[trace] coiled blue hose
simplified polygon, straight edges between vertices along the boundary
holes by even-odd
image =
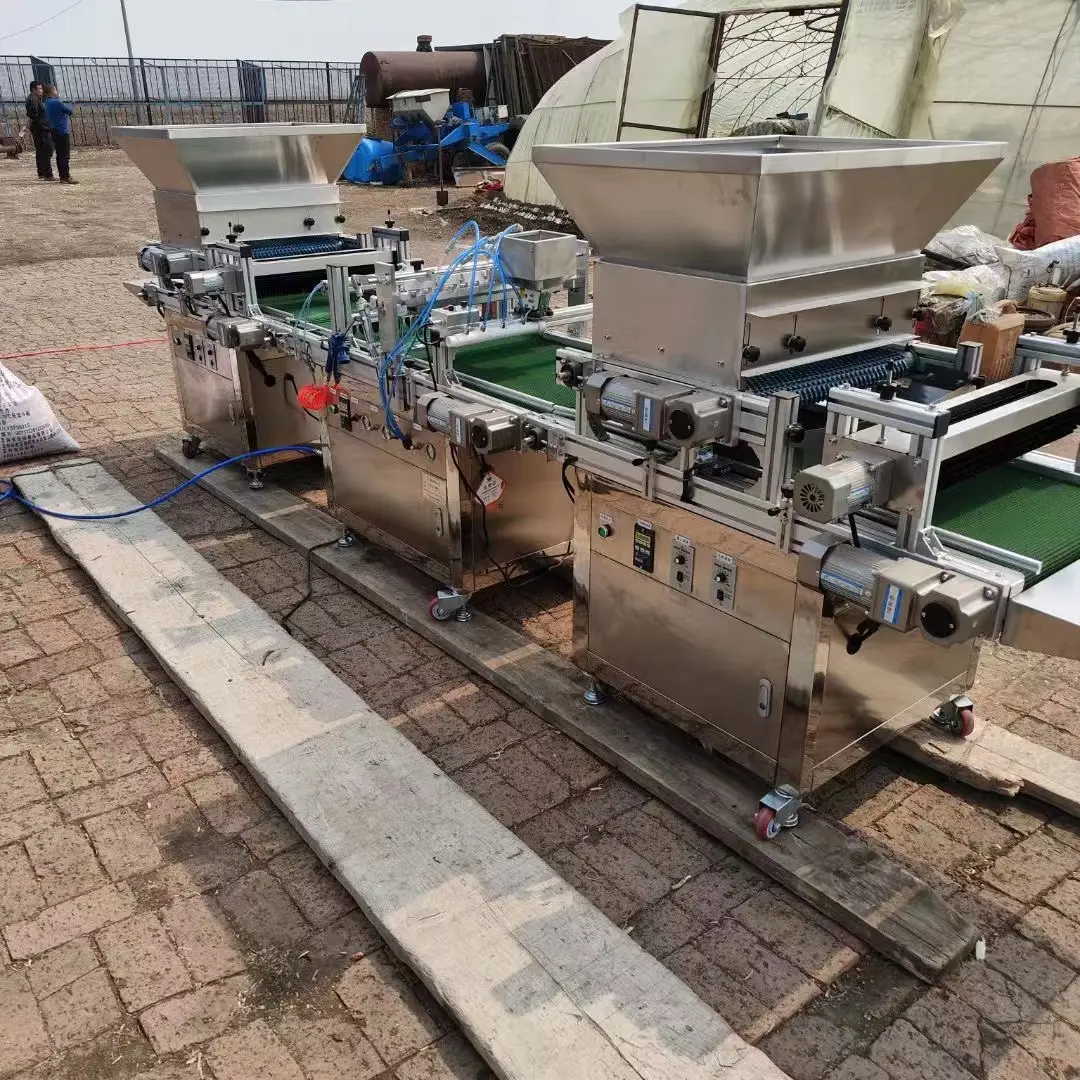
[[[157,507],[170,500],[212,473],[231,465],[256,457],[262,457],[288,451],[316,455],[321,452],[310,446],[288,445],[247,452],[219,462],[183,482],[175,488],[147,503],[127,510],[103,514],[72,514],[49,509],[36,504],[19,493],[11,480],[2,481],[8,485],[0,494],[0,502],[11,500],[38,514],[63,520],[82,521],[109,520],[128,517]]]

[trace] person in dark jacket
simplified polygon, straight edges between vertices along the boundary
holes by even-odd
[[[35,150],[38,179],[54,180],[51,162],[53,147],[44,106],[44,89],[41,83],[35,80],[30,83],[28,96],[25,103],[25,109]]]
[[[78,183],[70,177],[69,170],[71,144],[70,117],[73,112],[72,107],[60,99],[57,89],[53,84],[47,84],[44,89],[44,107],[56,153],[57,170],[61,182],[72,184]]]

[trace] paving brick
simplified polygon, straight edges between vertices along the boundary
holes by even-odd
[[[662,958],[697,937],[706,929],[706,925],[678,906],[670,895],[634,915],[631,936],[647,951],[655,957]]]
[[[408,709],[402,702],[402,710],[427,736],[432,746],[439,746],[459,741],[467,735],[470,729],[466,723],[444,703],[440,701],[434,705],[416,705]],[[374,696],[370,701],[375,702]]]
[[[310,931],[298,909],[277,880],[265,871],[256,870],[218,892],[219,903],[231,917],[240,933],[265,945],[293,946],[303,941]]]
[[[148,873],[162,863],[162,857],[152,837],[132,808],[124,807],[85,821],[84,827],[105,870],[116,881],[137,874]]]
[[[1027,913],[1017,924],[1016,928],[1023,936],[1039,945],[1075,970],[1080,970],[1080,924],[1068,919],[1056,911],[1045,907],[1036,907]]]
[[[572,850],[594,870],[608,880],[620,891],[643,904],[655,902],[668,894],[673,883],[639,855],[614,837],[605,834],[596,838],[591,837],[575,846]]]
[[[33,992],[39,999],[43,999],[99,967],[99,961],[89,938],[79,938],[68,942],[35,959],[25,970]]]
[[[869,1060],[858,1055],[851,1055],[826,1077],[825,1080],[889,1080],[888,1074],[882,1069]]]
[[[963,963],[945,978],[945,987],[959,996],[964,1002],[997,1027],[1007,1031],[1014,1031],[1016,1026],[1037,1023],[1045,1016],[1046,1010],[1039,1002],[1002,973],[978,961],[970,960]]]
[[[948,902],[959,913],[983,929],[992,931],[999,927],[1011,924],[1024,911],[1024,905],[996,889],[976,881],[950,897]]]
[[[899,1020],[887,1029],[871,1047],[869,1055],[872,1061],[882,1067],[894,1080],[908,1080],[916,1075],[922,1080],[971,1080],[971,1074],[946,1053],[935,1046],[906,1020]]]
[[[212,747],[203,746],[167,760],[161,764],[162,773],[171,786],[179,786],[201,777],[211,776],[237,763],[234,754],[223,744]]]
[[[251,990],[251,983],[247,975],[237,975],[223,981],[209,985],[151,1007],[140,1015],[139,1022],[157,1054],[168,1054],[215,1037],[229,1028],[242,1013]]]
[[[155,914],[143,913],[99,931],[96,940],[123,1001],[132,1011],[138,1011],[162,999],[189,989],[191,983],[184,966]]]
[[[309,1080],[370,1080],[384,1070],[383,1062],[356,1022],[348,1016],[307,1019],[293,1014],[276,1023],[276,1031],[301,1066]],[[399,1067],[398,1074],[399,1080],[405,1075]]]
[[[975,855],[965,844],[955,841],[935,825],[918,815],[905,804],[881,817],[867,834],[887,849],[892,857],[931,884],[941,888],[950,884],[949,874],[957,872],[973,861]]]
[[[843,1060],[856,1043],[856,1034],[851,1028],[838,1025],[827,1018],[804,1013],[797,1015],[765,1039],[760,1047],[775,1065],[785,1072],[792,1080],[819,1080],[829,1069]]]
[[[1052,1014],[1047,1013],[1039,1023],[1021,1026],[1011,1032],[1019,1044],[1041,1062],[1052,1078],[1076,1076],[1077,1064],[1080,1060],[1080,1032]]]
[[[44,655],[52,655],[82,645],[83,639],[64,618],[52,618],[33,623],[27,627],[27,633]]]
[[[1040,1001],[1049,1002],[1072,982],[1075,972],[1035,944],[1012,932],[996,937],[987,950],[986,962]]]
[[[517,836],[534,851],[544,856],[560,846],[570,846],[582,839],[586,833],[585,827],[570,818],[560,808],[552,808],[532,818],[515,828]]]
[[[22,630],[12,630],[5,633],[0,633],[0,668],[7,669],[42,656],[44,652],[27,633]]]
[[[602,825],[619,815],[646,803],[648,796],[641,788],[620,776],[611,774],[598,785],[571,799],[562,808],[571,818],[588,827]]]
[[[266,1077],[275,1080],[304,1080],[304,1075],[286,1046],[265,1021],[260,1019],[235,1032],[220,1036],[207,1048],[206,1057],[217,1080],[261,1080]]]
[[[713,837],[689,821],[665,803],[655,799],[649,799],[641,808],[642,812],[655,819],[666,829],[698,851],[713,863],[726,860],[730,854],[729,849]]]
[[[945,1050],[961,1064],[976,1074],[980,1075],[983,1056],[983,1028],[991,1026],[975,1010],[955,996],[933,988],[912,1005],[904,1014],[904,1019],[940,1048]]]
[[[1049,1004],[1052,1010],[1075,1027],[1080,1028],[1080,977],[1078,977],[1063,991],[1052,999]]]
[[[67,825],[39,833],[25,840],[25,846],[47,904],[52,905],[98,888],[105,883],[105,878],[86,836],[78,826]]]
[[[856,965],[861,954],[818,924],[809,909],[789,901],[771,888],[767,893],[754,896],[733,910],[732,915],[780,955],[820,982],[828,984]]]
[[[22,970],[10,967],[0,971],[0,1076],[9,1076],[45,1058],[50,1052],[50,1045],[39,1009]]]
[[[612,820],[606,827],[606,832],[616,837],[654,866],[674,883],[686,877],[700,873],[709,868],[710,860],[687,841],[673,833],[654,817],[648,814],[642,809],[635,809]]]
[[[736,908],[763,890],[768,883],[764,876],[739,859],[732,858],[727,861],[694,878],[673,894],[676,903],[693,916],[707,923],[717,923],[724,919]]]
[[[66,712],[88,708],[103,702],[107,699],[108,693],[88,668],[100,658],[98,649],[88,646],[83,646],[61,654],[31,663],[27,668],[52,665],[51,670],[43,671],[30,685],[48,681],[49,688]],[[57,666],[69,667],[69,672],[57,676]]]
[[[496,721],[471,730],[460,740],[433,749],[429,755],[440,767],[449,772],[465,767],[506,749],[521,738],[521,734],[503,721]]]
[[[104,780],[112,780],[140,771],[152,763],[128,724],[122,721],[89,731],[81,736],[81,742]]]
[[[61,722],[54,720],[40,724],[35,730],[30,753],[36,767],[50,794],[54,796],[61,795],[99,783],[102,777],[79,741],[72,737]]]
[[[162,708],[159,701],[155,710],[150,713],[128,717],[129,725],[136,735],[151,760],[157,763],[198,748],[200,744],[191,729],[177,713],[167,708]],[[140,701],[149,700],[142,694],[135,699]]]
[[[0,702],[0,730],[10,730],[30,728],[44,720],[51,719],[57,716],[61,709],[59,702],[48,688],[38,688],[10,694],[4,701]]]
[[[103,607],[89,606],[64,616],[65,620],[77,634],[87,641],[95,641],[107,637],[118,636],[125,628]]]
[[[141,668],[130,656],[119,656],[95,665],[91,670],[109,696],[135,693],[149,688],[153,685]]]
[[[532,753],[569,782],[573,794],[579,794],[602,782],[610,772],[609,767],[565,735],[554,731],[547,731],[529,740],[527,744]]]
[[[990,815],[963,799],[930,785],[925,785],[904,802],[905,808],[933,823],[947,835],[982,855],[995,856],[1008,848],[1015,840],[1014,834],[993,820]]]
[[[46,797],[46,792],[30,760],[23,755],[0,760],[0,814],[4,814]]]
[[[1080,923],[1080,881],[1074,877],[1063,882],[1052,890],[1043,898],[1043,902],[1047,905],[1073,921]]]
[[[197,983],[207,982],[244,971],[245,964],[237,946],[237,939],[216,902],[208,897],[198,896],[178,901],[161,912],[162,919],[172,938],[180,955],[186,963]]]
[[[350,967],[336,985],[336,990],[343,1003],[356,1017],[365,1035],[382,1058],[390,1065],[398,1062],[438,1039],[442,1032],[437,1021],[429,1012],[396,965],[381,953],[358,961]]]
[[[274,859],[269,865],[270,871],[277,877],[309,923],[316,928],[322,928],[337,920],[355,907],[355,901],[311,851],[305,846],[298,846]]]
[[[258,859],[267,861],[300,843],[300,837],[285,818],[275,815],[246,830],[241,834],[241,838],[253,856]]]
[[[118,1025],[122,1019],[120,1008],[105,971],[99,968],[83,976],[41,1001],[41,1011],[55,1046],[62,1049],[84,1042],[105,1031]]]
[[[209,825],[185,789],[171,789],[149,798],[142,808],[142,820],[156,843],[173,857],[193,854],[192,847],[202,848],[204,834],[210,832]]]
[[[613,886],[610,882],[573,852],[565,849],[558,849],[546,855],[546,860],[559,875],[580,892],[605,915],[619,926],[625,926],[642,906],[641,901],[628,896]]]
[[[151,766],[130,775],[61,797],[56,804],[67,821],[78,821],[89,817],[98,816],[116,808],[144,802],[167,787],[167,783],[157,769]]]
[[[223,835],[230,836],[239,834],[257,822],[263,815],[245,790],[229,772],[221,772],[214,775],[200,778],[186,785],[189,794],[215,830]]]
[[[822,809],[831,816],[855,828],[863,828],[875,823],[919,790],[918,785],[882,764],[870,769],[823,802]]]
[[[251,861],[245,849],[235,843],[219,841],[179,863],[169,863],[134,884],[141,901],[148,906],[160,906],[172,901],[222,887],[236,881],[251,869]]]
[[[988,883],[1020,901],[1030,902],[1080,866],[1080,852],[1041,834],[1035,834],[1022,841],[1007,854],[998,859],[984,877]]]
[[[0,813],[0,846],[4,846],[44,829],[54,827],[60,823],[60,815],[54,805],[48,802],[39,802],[5,813]]]
[[[14,844],[0,850],[0,926],[32,916],[44,907],[46,902],[29,860],[22,845]]]
[[[496,772],[487,762],[481,762],[455,774],[456,782],[502,824],[511,827],[535,815],[545,808],[532,802],[520,791]]]
[[[522,744],[517,744],[491,756],[487,761],[491,768],[522,793],[537,812],[550,808],[562,802],[570,795],[568,782],[539,760]]]
[[[359,688],[366,689],[385,683],[393,676],[394,670],[384,661],[371,652],[365,645],[359,644],[332,653],[333,664],[348,677],[349,681],[356,684]]]
[[[476,1052],[462,1035],[456,1033],[447,1036],[398,1065],[395,1071],[399,1080],[495,1080],[495,1075],[484,1063]]]

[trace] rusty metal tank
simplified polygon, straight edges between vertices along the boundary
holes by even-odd
[[[361,60],[360,69],[366,80],[366,104],[371,107],[386,105],[389,96],[398,92],[434,88],[445,88],[451,90],[452,100],[459,89],[470,89],[477,104],[484,104],[486,93],[486,75],[483,54],[478,51],[444,51],[422,52],[389,51],[365,53]]]

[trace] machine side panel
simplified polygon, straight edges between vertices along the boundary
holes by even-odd
[[[248,354],[252,350],[238,350],[237,362],[245,387],[249,410],[256,427],[259,448],[318,442],[321,436],[321,423],[315,414],[308,415],[297,403],[298,389],[313,380],[306,364],[291,354],[269,349],[255,351],[255,357],[266,373],[265,378]],[[273,385],[267,385],[267,377],[273,380]]]

